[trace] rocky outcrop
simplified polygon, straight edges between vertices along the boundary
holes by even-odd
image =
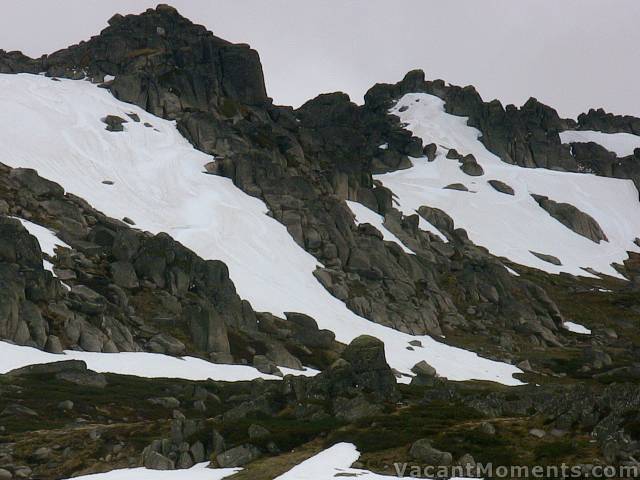
[[[205,261],[165,234],[153,235],[135,230],[125,223],[105,216],[54,183],[42,178],[32,169],[12,169],[0,164],[0,196],[7,204],[6,214],[27,219],[53,230],[71,248],[58,248],[54,257],[43,254],[35,237],[29,234],[18,219],[0,216],[0,273],[1,293],[0,338],[61,354],[63,349],[79,349],[92,352],[147,351],[177,355],[188,353],[217,361],[251,363],[257,350],[264,351],[272,361],[291,368],[302,368],[302,363],[291,351],[301,355],[319,368],[330,363],[339,347],[332,334],[321,334],[312,341],[314,330],[305,324],[305,334],[275,337],[259,325],[257,315],[248,303],[238,296],[224,264],[218,261]],[[280,330],[299,333],[298,322],[277,318]],[[42,266],[45,259],[52,264],[55,276]],[[80,381],[82,375],[71,375],[69,381]]]
[[[640,135],[640,118],[624,115],[616,115],[606,112],[601,108],[596,109],[590,109],[587,113],[583,113],[578,116],[578,129],[583,130],[593,130],[608,133],[627,133]]]
[[[560,203],[541,195],[532,194],[532,196],[541,207],[548,212],[551,216],[576,233],[585,237],[596,243],[603,241],[608,241],[607,237],[595,219],[572,205],[567,203]]]
[[[229,44],[180,16],[172,7],[160,6],[141,15],[116,16],[98,37],[35,61],[50,76],[89,77],[119,98],[176,122],[181,132],[200,150],[217,156],[206,172],[226,176],[248,194],[261,198],[294,239],[325,266],[315,272],[317,279],[356,314],[407,333],[436,334],[473,323],[482,324],[480,333],[502,329],[506,322],[531,323],[531,331],[540,331],[541,322],[554,326],[557,309],[541,304],[516,277],[501,276],[498,296],[488,273],[501,263],[472,246],[463,230],[451,233],[454,243],[444,247],[439,239],[419,230],[417,215],[404,216],[393,208],[392,192],[373,181],[373,174],[410,166],[412,157],[434,156],[433,146],[425,149],[421,141],[404,128],[396,116],[387,115],[392,102],[406,91],[427,91],[445,98],[449,112],[463,115],[466,106],[473,106],[472,118],[491,124],[495,120],[473,90],[445,86],[444,82],[424,82],[424,73],[412,72],[398,86],[379,85],[369,91],[364,106],[357,106],[343,93],[321,95],[296,110],[273,106],[267,98],[257,53],[242,45]],[[166,333],[165,325],[178,325],[189,332],[190,343],[180,338],[188,351],[193,349],[218,357],[237,354],[251,362],[261,348],[284,360],[281,348],[264,347],[270,343],[256,326],[255,314],[227,286],[226,270],[218,262],[196,262],[185,251],[174,261],[173,248],[179,248],[166,237],[137,238],[129,248],[128,242],[116,241],[123,227],[100,229],[84,240],[117,253],[110,258],[110,268],[117,281],[107,294],[103,287],[94,289],[103,298],[126,298],[127,306],[137,309],[127,328],[141,320],[155,329],[138,347],[157,350],[170,343],[170,351],[180,350],[178,343],[156,335]],[[344,199],[356,201],[385,216],[385,225],[410,246],[418,255],[409,254],[365,225],[356,225]],[[560,127],[564,125],[554,114],[534,103],[520,116],[532,117],[546,126]],[[471,176],[483,173],[472,156],[463,157],[463,166]],[[32,64],[24,58],[11,56],[12,71],[26,69]],[[104,349],[106,342],[87,337],[86,346]],[[211,294],[213,308],[192,296]],[[321,355],[326,367],[335,355],[326,351]],[[514,154],[508,161],[532,163]],[[208,282],[211,277],[224,279],[213,287]],[[492,266],[472,272],[479,263]],[[234,350],[234,343],[251,346]],[[195,290],[188,283],[198,278]],[[506,134],[488,136],[501,140]],[[86,226],[77,227],[86,236]]]

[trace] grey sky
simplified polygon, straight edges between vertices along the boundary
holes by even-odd
[[[396,82],[410,69],[423,68],[429,78],[442,78],[451,83],[475,85],[485,99],[498,98],[505,103],[521,104],[531,95],[555,107],[565,116],[574,116],[592,106],[601,106],[616,113],[640,115],[640,2],[635,0],[243,0],[163,0],[179,8],[182,14],[230,41],[248,43],[259,51],[263,63],[268,91],[277,103],[297,106],[321,92],[345,90],[358,104],[368,88],[377,82]],[[98,33],[113,13],[136,13],[162,2],[142,0],[3,0],[0,21],[0,49],[21,50],[33,56],[54,51]]]

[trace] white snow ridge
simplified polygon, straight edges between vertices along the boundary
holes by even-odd
[[[203,173],[203,168],[212,158],[194,149],[177,130],[174,123],[154,116],[135,106],[118,101],[108,92],[88,82],[67,80],[55,81],[38,75],[0,75],[0,156],[9,166],[35,168],[41,176],[62,184],[65,190],[85,199],[94,207],[115,218],[129,217],[136,223],[136,227],[153,233],[166,232],[205,259],[218,259],[226,263],[239,295],[250,301],[255,310],[281,315],[286,311],[302,312],[315,318],[320,328],[332,330],[340,342],[347,343],[363,333],[384,340],[388,363],[407,376],[416,363],[424,359],[442,376],[455,380],[489,380],[511,385],[521,384],[512,375],[521,371],[515,366],[482,358],[472,352],[442,344],[427,336],[411,336],[369,321],[351,312],[344,303],[331,295],[313,276],[318,261],[296,244],[283,225],[266,215],[267,209],[263,202],[242,192],[228,179]],[[127,118],[127,113],[137,113],[141,122],[128,121],[123,132],[108,132],[100,119],[110,114]],[[636,189],[623,183],[617,194],[622,196]],[[407,349],[410,340],[419,339],[424,348]],[[613,242],[618,238],[605,221],[603,227]],[[406,195],[394,188],[404,206]],[[602,267],[610,261],[607,255],[597,266]],[[146,121],[155,128],[144,127]]]

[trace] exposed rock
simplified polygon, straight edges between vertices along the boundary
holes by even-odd
[[[248,464],[259,458],[261,455],[260,449],[252,445],[249,444],[236,447],[217,455],[216,461],[220,468],[229,468],[240,467]]]
[[[463,184],[459,183],[452,183],[442,188],[446,189],[455,190],[467,192],[469,191],[467,187]]]
[[[264,427],[260,425],[255,424],[251,424],[248,430],[248,433],[250,440],[261,440],[270,436],[271,432]]]
[[[544,261],[550,263],[554,265],[561,266],[562,262],[557,257],[550,255],[542,253],[531,251],[530,252],[530,253]]]
[[[173,470],[175,467],[175,463],[171,460],[167,458],[159,453],[154,451],[150,451],[149,453],[143,456],[143,463],[144,467],[153,470]]]
[[[383,397],[391,398],[395,395],[396,387],[396,382],[395,377],[386,361],[384,343],[380,340],[374,337],[362,335],[356,338],[349,344],[342,354],[342,358],[349,363],[361,386]]]
[[[451,453],[438,450],[432,447],[431,442],[427,439],[420,439],[413,443],[410,449],[409,453],[412,458],[426,464],[436,466],[448,466],[452,464],[453,459]]]
[[[515,195],[514,189],[505,183],[499,180],[489,180],[488,183],[496,190],[501,193],[502,193],[510,195]]]
[[[423,151],[423,153],[427,158],[430,162],[435,160],[437,153],[437,146],[434,142],[424,146]]]
[[[480,176],[484,175],[484,171],[482,167],[477,163],[470,162],[466,162],[461,165],[460,169],[466,174],[470,176]]]
[[[436,370],[430,365],[425,361],[421,361],[412,367],[411,371],[418,376],[427,377],[436,377]]]
[[[69,411],[73,409],[74,407],[74,402],[70,400],[66,400],[61,402],[56,406],[60,409],[64,411]]]
[[[81,385],[94,388],[105,388],[108,383],[106,377],[101,374],[88,370],[84,372],[80,371],[64,371],[56,374],[54,378],[78,385]]]
[[[488,435],[493,435],[497,432],[495,428],[491,423],[487,422],[482,422],[480,425],[480,431]]]
[[[542,438],[546,436],[546,432],[544,430],[536,428],[529,430],[529,434],[537,438]]]
[[[106,130],[113,132],[120,132],[124,131],[124,126],[123,124],[128,122],[126,120],[118,116],[114,115],[108,115],[100,120],[107,125]]]
[[[446,155],[446,158],[449,159],[457,160],[459,161],[463,159],[463,155],[459,154],[456,149],[449,149]]]
[[[32,417],[39,416],[37,412],[27,407],[21,405],[15,404],[8,404],[0,413],[0,417],[13,416],[28,416]]]
[[[608,241],[607,237],[595,219],[574,206],[567,203],[559,203],[552,200],[545,196],[532,194],[532,196],[538,203],[545,210],[554,218],[573,231],[597,243],[603,240]]]

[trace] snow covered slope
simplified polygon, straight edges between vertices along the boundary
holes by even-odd
[[[439,146],[437,158],[431,163],[425,158],[412,158],[413,168],[375,176],[396,194],[400,209],[406,214],[413,214],[422,205],[440,208],[452,217],[456,226],[464,228],[473,242],[487,248],[495,255],[505,257],[517,263],[554,273],[565,272],[577,275],[590,276],[583,268],[589,267],[604,274],[622,277],[611,265],[612,261],[620,263],[628,257],[627,251],[640,251],[634,240],[640,233],[640,207],[637,190],[632,181],[601,177],[589,174],[557,172],[545,169],[532,169],[506,164],[486,149],[478,139],[480,131],[467,125],[466,118],[446,114],[442,100],[434,96],[420,93],[404,95],[392,110],[410,130],[426,144],[433,142]],[[531,194],[548,196],[552,200],[571,204],[594,218],[599,224],[609,239],[598,244],[574,232],[552,217],[532,198]],[[473,177],[461,172],[458,161],[444,158],[449,148],[454,148],[462,155],[473,154],[486,173],[482,176]],[[515,189],[515,195],[500,193],[489,184],[488,180],[500,180]],[[535,257],[530,251],[555,256],[563,263],[560,267]],[[453,183],[461,183],[468,187],[469,192],[442,188]]]
[[[280,380],[279,376],[261,373],[253,367],[242,365],[216,364],[195,357],[175,357],[161,354],[140,352],[99,353],[67,350],[62,354],[53,354],[29,347],[16,345],[6,342],[0,341],[0,374],[29,365],[58,362],[68,360],[81,360],[86,362],[88,368],[100,373],[111,373],[149,378],[175,378],[198,381],[209,379],[219,381],[247,381],[259,378],[273,380]],[[319,373],[314,369],[297,370],[281,367],[279,368],[285,374],[312,376]]]
[[[627,133],[607,133],[596,131],[566,131],[560,133],[561,142],[566,144],[573,143],[584,143],[593,142],[602,146],[606,149],[615,153],[619,158],[633,154],[634,149],[640,148],[640,136]]]
[[[137,107],[118,101],[108,92],[84,81],[53,81],[42,76],[26,75],[0,75],[0,161],[14,167],[29,167],[37,170],[41,176],[60,183],[66,190],[85,199],[96,208],[115,218],[130,217],[139,228],[153,232],[166,232],[205,259],[219,259],[226,263],[240,296],[250,301],[255,309],[281,315],[285,310],[306,313],[316,319],[320,327],[334,331],[338,341],[347,342],[362,334],[374,335],[384,341],[389,365],[407,374],[418,361],[425,360],[442,375],[454,380],[479,379],[496,381],[511,385],[521,383],[511,375],[521,371],[514,366],[481,358],[472,352],[447,346],[428,337],[414,337],[371,322],[354,314],[339,300],[329,294],[313,275],[318,261],[296,244],[283,225],[266,215],[267,208],[262,202],[238,190],[229,179],[202,173],[210,157],[194,149],[180,134],[173,123],[156,117]],[[125,132],[108,132],[100,119],[111,114],[127,118],[127,113],[136,113],[142,121],[125,123]],[[407,350],[408,342],[417,338],[424,347]],[[104,180],[112,181],[113,185],[102,184]],[[144,127],[145,122],[152,124],[153,128]]]

